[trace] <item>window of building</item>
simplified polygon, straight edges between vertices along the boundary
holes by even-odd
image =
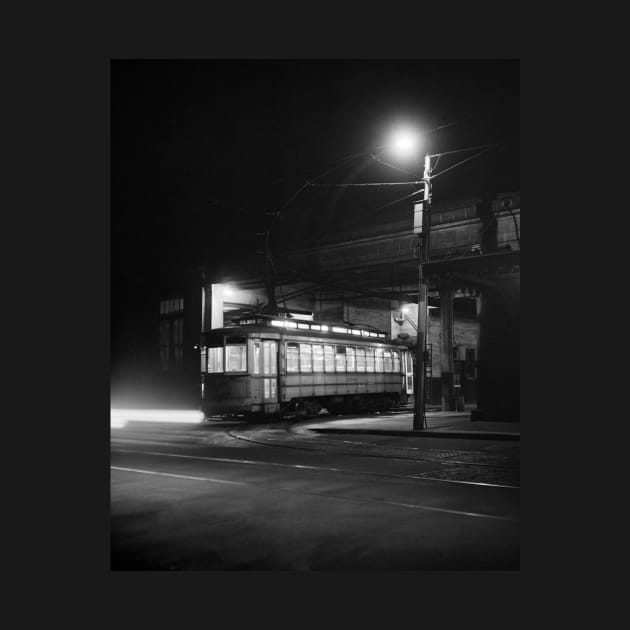
[[[173,313],[179,313],[183,311],[184,305],[184,300],[182,296],[177,298],[171,298],[160,301],[160,314],[167,315]]]
[[[183,318],[174,319],[166,318],[159,321],[159,337],[160,359],[160,366],[163,371],[183,369]]]
[[[312,372],[313,367],[312,360],[312,348],[310,344],[300,344],[299,348],[300,352],[300,372]]]
[[[179,370],[183,369],[183,319],[180,318],[172,321],[173,352],[173,363],[172,368],[175,370]]]
[[[324,359],[323,346],[319,345],[312,345],[312,352],[313,372],[324,372]]]
[[[383,348],[375,348],[375,354],[374,371],[377,373],[383,373]]]
[[[299,372],[299,347],[297,343],[287,343],[286,350],[286,368],[287,372]]]
[[[170,330],[170,321],[161,321],[159,324],[160,364],[161,369],[166,372],[169,368]]]
[[[354,372],[356,371],[355,348],[353,347],[346,347],[346,367],[348,372]]]
[[[356,348],[356,372],[366,372],[366,355],[365,348]]]
[[[366,372],[375,372],[374,352],[374,348],[366,348]]]
[[[335,348],[331,345],[324,345],[324,366],[325,372],[335,372]]]
[[[227,337],[225,341],[225,372],[246,372],[247,366],[246,337],[234,336],[232,337]]]
[[[346,372],[346,350],[345,346],[336,346],[336,372]]]
[[[470,378],[476,378],[476,368],[475,359],[476,353],[474,348],[467,348],[465,352],[465,366],[466,376]]]

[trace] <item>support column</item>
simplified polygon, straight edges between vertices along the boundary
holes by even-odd
[[[488,364],[488,335],[487,312],[488,307],[486,297],[482,291],[476,298],[476,312],[479,329],[477,341],[477,358],[476,362],[477,392],[477,408],[471,411],[471,420],[485,420],[485,410],[489,402],[488,389],[488,375],[485,368]]]
[[[452,411],[456,410],[456,406],[454,390],[454,368],[453,345],[453,305],[455,289],[448,287],[439,287],[441,332],[440,343],[442,406],[442,411]]]
[[[483,287],[481,298],[478,302],[478,315],[480,327],[478,349],[477,409],[471,413],[471,420],[498,421],[507,422],[520,420],[520,357],[519,276],[505,276],[493,286]]]

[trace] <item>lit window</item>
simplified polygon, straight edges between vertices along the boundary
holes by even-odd
[[[246,358],[246,337],[227,337],[225,341],[226,345],[225,352],[225,372],[246,372],[247,367]]]
[[[332,328],[332,332],[339,333],[347,333],[348,331],[346,328],[334,326]]]
[[[226,346],[226,372],[246,372],[246,346]]]
[[[312,352],[313,372],[324,372],[324,359],[323,346],[319,345],[313,345]]]
[[[274,326],[279,327],[283,327],[285,326],[285,322],[278,320],[272,320],[271,325]]]
[[[201,370],[202,373],[205,373],[207,369],[207,352],[206,348],[201,348],[200,352]]]
[[[326,325],[322,325],[321,327],[321,331],[325,332],[329,331],[329,327]]]
[[[268,375],[275,375],[277,372],[277,349],[275,341],[263,341],[263,374]]]
[[[304,329],[309,330],[309,326],[308,324],[298,323],[298,329]]]
[[[223,347],[212,347],[207,349],[207,354],[208,358],[207,369],[209,373],[219,373],[223,372]]]
[[[252,370],[253,374],[258,375],[261,371],[261,347],[259,342],[254,342],[253,347],[253,363]]]
[[[343,346],[336,346],[336,372],[346,372],[346,348]]]
[[[383,372],[383,348],[375,348],[375,355],[374,370],[377,374]]]
[[[356,372],[366,372],[366,353],[365,348],[356,348]]]
[[[355,347],[348,347],[346,350],[346,364],[348,372],[355,372],[356,370],[355,351]]]
[[[366,372],[374,372],[374,349],[372,348],[366,348]]]
[[[335,372],[335,351],[333,345],[324,345],[324,364],[325,372]]]
[[[286,368],[287,372],[299,372],[299,347],[297,343],[287,343],[286,350]]]
[[[354,335],[360,336],[361,335],[361,331],[356,329],[352,329],[351,332]]]
[[[298,323],[294,322],[287,321],[286,323],[286,327],[289,328],[295,329],[297,328],[297,324]]]
[[[310,326],[311,330],[319,331],[321,330],[321,326],[320,325],[312,324]]]
[[[392,371],[393,366],[392,357],[392,352],[388,349],[383,349],[383,371],[388,373]]]
[[[393,372],[396,373],[400,373],[401,371],[401,366],[400,355],[398,351],[394,350],[392,351],[393,359]]]
[[[312,372],[313,367],[312,360],[312,350],[310,344],[300,344],[299,348],[300,352],[300,372]]]

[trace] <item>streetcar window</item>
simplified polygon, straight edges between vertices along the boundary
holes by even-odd
[[[207,349],[207,369],[209,373],[218,373],[223,372],[223,347],[211,347]]]
[[[366,353],[365,348],[356,348],[356,372],[366,372]]]
[[[343,346],[336,346],[336,372],[346,372],[346,348]]]
[[[207,350],[204,346],[200,351],[201,371],[203,373],[205,373],[207,369]]]
[[[325,372],[335,372],[335,351],[333,345],[324,345],[324,364]]]
[[[348,372],[355,372],[356,368],[355,353],[355,347],[348,347],[346,350],[346,363]]]
[[[268,375],[274,375],[277,373],[276,352],[276,341],[263,341],[263,374]]]
[[[310,344],[300,344],[299,348],[300,364],[300,372],[312,372],[313,367],[312,358],[312,349]]]
[[[392,352],[388,349],[383,349],[383,358],[384,362],[383,369],[384,372],[392,372],[393,363],[392,362]]]
[[[398,351],[394,350],[392,351],[393,357],[393,372],[397,373],[401,373],[401,368],[400,355]]]
[[[375,366],[374,361],[374,348],[366,348],[366,372],[373,372],[375,371],[374,366]]]
[[[374,371],[377,373],[383,372],[383,348],[375,348],[375,354]]]
[[[324,372],[324,360],[323,345],[312,345],[312,354],[313,372]]]
[[[253,342],[253,360],[252,373],[256,375],[261,373],[261,348],[259,342]]]
[[[245,372],[247,368],[246,357],[246,338],[234,336],[232,337],[226,337],[225,357],[226,361],[225,372]]]
[[[299,372],[299,347],[297,343],[287,343],[286,350],[286,372]]]

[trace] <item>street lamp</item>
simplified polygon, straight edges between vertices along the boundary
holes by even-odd
[[[427,307],[428,299],[423,267],[429,260],[430,230],[431,174],[431,156],[427,153],[424,158],[424,166],[423,181],[424,185],[423,198],[414,208],[414,233],[420,234],[421,246],[419,268],[416,361],[416,394],[414,408],[413,430],[423,430],[426,426],[425,397],[425,349],[427,333]],[[417,155],[421,137],[411,128],[399,128],[392,133],[390,145],[390,149],[399,159],[408,159]]]

